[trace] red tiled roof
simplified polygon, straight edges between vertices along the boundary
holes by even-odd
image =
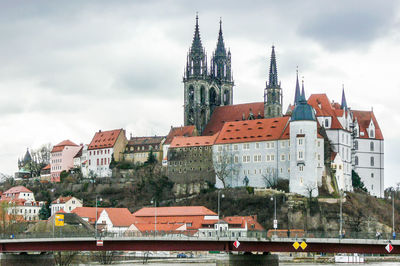
[[[158,208],[150,207],[146,207],[139,210],[132,214],[135,216],[140,217],[154,217],[155,213],[157,213],[157,217],[168,216],[198,216],[213,215],[217,215],[216,213],[203,206],[177,206],[173,207],[156,207]]]
[[[105,208],[104,210],[106,211],[114,227],[129,227],[133,222],[134,224],[134,218],[130,212],[127,208]]]
[[[69,140],[65,140],[61,142],[54,146],[53,147],[52,151],[50,152],[59,152],[63,150],[65,146],[78,146],[78,145]]]
[[[288,138],[283,135],[285,129],[288,125],[289,117],[277,117],[275,118],[261,119],[240,121],[238,122],[229,122],[225,123],[222,129],[215,142],[215,144],[233,143],[250,142],[259,141],[276,140],[282,138]]]
[[[169,144],[172,142],[173,138],[179,136],[188,137],[197,136],[197,132],[195,126],[193,125],[190,126],[174,127],[171,128],[171,129],[165,140],[164,144],[168,145]]]
[[[156,228],[157,231],[166,231],[164,232],[171,231],[175,231],[180,227],[184,225],[182,224],[163,224],[157,223]],[[138,223],[133,225],[141,232],[149,231],[153,231],[155,230],[155,226],[154,223]]]
[[[73,197],[71,196],[67,196],[69,197],[60,197],[57,199],[51,202],[54,204],[62,203],[66,203],[68,201]]]
[[[46,166],[41,169],[43,170],[47,170],[51,169],[51,165],[49,164],[47,165]]]
[[[242,121],[243,115],[244,113],[246,120],[248,117],[251,109],[255,117],[257,117],[259,113],[263,118],[264,113],[264,102],[257,102],[253,103],[240,104],[223,106],[216,107],[212,114],[209,122],[206,127],[202,133],[202,135],[213,135],[219,132],[222,128],[225,122],[238,121]]]
[[[216,134],[212,136],[206,136],[186,137],[175,137],[171,143],[170,148],[184,147],[197,146],[209,146],[213,145],[217,137],[217,134]]]
[[[88,218],[89,220],[89,222],[94,222],[96,218],[96,207],[77,207],[70,212],[76,214],[82,218]],[[97,210],[97,217],[99,217],[101,213],[105,208],[102,208],[98,207]]]
[[[369,133],[367,129],[372,118],[372,120],[375,126],[375,139],[383,140],[384,138],[378,123],[373,112],[374,111],[366,111],[352,110],[354,120],[357,120],[359,126],[360,132],[364,132],[364,136],[361,136],[361,134],[359,134],[359,138],[369,138]]]
[[[230,224],[240,225],[242,227],[240,228],[245,228],[247,222],[247,229],[251,231],[253,230],[262,231],[260,230],[265,230],[257,221],[255,216],[231,216],[223,218],[223,220]]]
[[[73,158],[78,158],[82,156],[83,146],[81,146],[81,147],[74,156]]]
[[[308,104],[312,106],[314,108],[316,112],[316,116],[319,117],[317,116],[331,117],[332,120],[331,129],[344,129],[337,118],[337,115],[329,100],[329,99],[326,94],[311,94],[308,100]]]
[[[15,186],[17,187],[13,187],[4,192],[3,194],[14,194],[23,192],[28,193],[32,193],[32,191],[31,191],[25,187],[23,186]]]
[[[88,150],[110,148],[114,147],[118,137],[123,130],[124,129],[116,129],[118,130],[102,131],[96,132],[91,142],[88,147]]]

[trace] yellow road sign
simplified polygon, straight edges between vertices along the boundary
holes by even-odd
[[[307,246],[306,242],[303,241],[300,245],[300,247],[304,250]]]
[[[297,241],[293,243],[293,247],[297,250],[299,247],[300,245]]]
[[[55,226],[64,226],[64,215],[62,214],[56,214],[55,217]]]

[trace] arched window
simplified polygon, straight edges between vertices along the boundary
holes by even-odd
[[[193,86],[190,86],[189,89],[188,93],[189,103],[192,104],[193,104],[194,100],[194,90]]]
[[[355,165],[358,165],[359,163],[359,161],[358,156],[355,156]]]
[[[230,99],[229,91],[227,90],[225,90],[224,93],[223,98],[224,96],[223,102],[224,100],[224,105],[229,105]]]
[[[354,142],[354,149],[357,150],[358,150],[358,142],[356,139]]]
[[[209,101],[210,105],[217,105],[217,95],[215,89],[212,87],[209,92]]]
[[[370,165],[373,166],[374,166],[374,157],[371,157],[370,160]]]
[[[201,86],[200,93],[200,100],[203,105],[205,102],[205,90],[204,86]]]
[[[329,127],[329,120],[327,119],[325,119],[325,126],[326,128]]]
[[[374,142],[371,141],[370,144],[370,151],[374,151]]]

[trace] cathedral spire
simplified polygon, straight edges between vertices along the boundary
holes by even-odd
[[[188,54],[186,68],[185,72],[184,79],[195,77],[197,78],[203,76],[207,75],[206,58],[204,49],[201,42],[199,26],[198,20],[198,16],[196,13],[196,19],[195,30],[191,47]]]
[[[278,87],[279,84],[278,83],[277,69],[276,62],[276,57],[274,48],[274,44],[272,47],[272,49],[270,62],[269,77],[269,82],[268,86],[271,87]]]
[[[348,109],[347,104],[347,103],[344,90],[344,85],[342,85],[342,94],[341,105],[341,109],[345,109],[346,110]]]
[[[219,32],[217,46],[215,53],[218,56],[222,56],[226,57],[226,51],[223,38],[222,27],[222,20],[220,17],[219,25],[220,23]]]
[[[213,78],[217,78],[219,80],[224,80],[230,82],[232,82],[231,68],[231,55],[229,51],[228,54],[227,54],[223,38],[222,27],[222,20],[220,17],[219,26],[219,32],[218,36],[217,45],[212,57],[211,62],[211,70],[210,70],[212,79]]]
[[[299,103],[300,95],[300,88],[299,83],[298,72],[298,68],[297,66],[296,73],[296,87],[295,92],[294,105],[297,105]]]

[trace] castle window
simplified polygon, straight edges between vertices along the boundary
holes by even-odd
[[[358,150],[358,142],[359,141],[355,140],[354,145],[354,149],[357,150]]]
[[[374,166],[374,157],[370,157],[370,165],[373,166]]]
[[[374,178],[374,173],[371,173],[371,178]]]
[[[371,141],[370,144],[370,151],[374,151],[374,142]]]

